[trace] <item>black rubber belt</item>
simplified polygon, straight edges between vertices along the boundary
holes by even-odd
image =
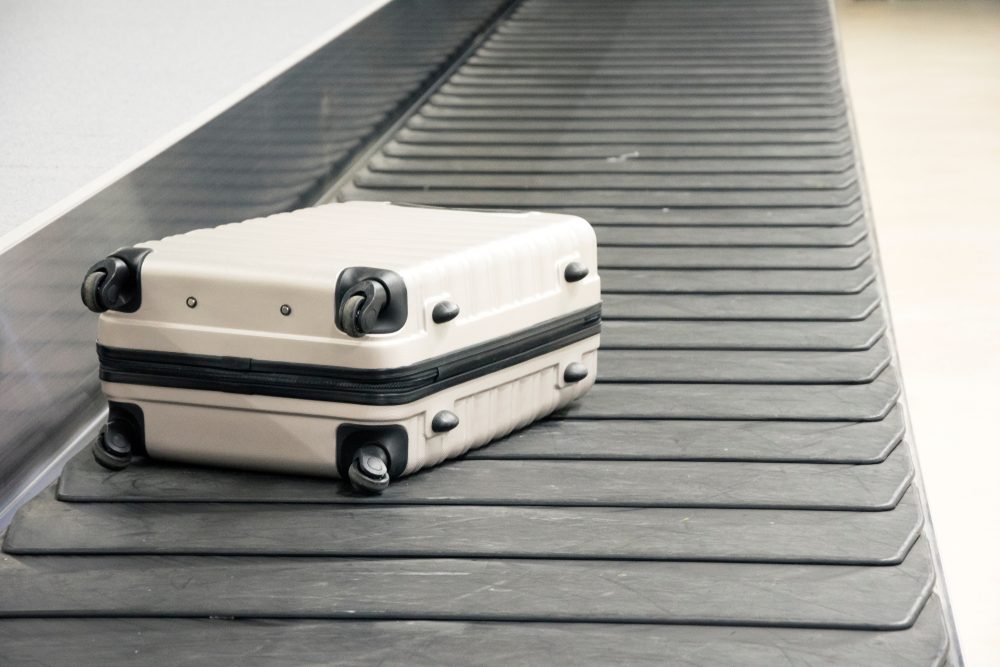
[[[577,213],[594,223],[600,240],[606,323],[598,386],[564,413],[441,468],[401,480],[383,497],[355,497],[328,481],[147,464],[109,475],[84,455],[69,463],[57,489],[24,508],[8,533],[5,548],[31,565],[5,574],[0,615],[189,616],[191,620],[22,621],[4,623],[12,656],[56,629],[73,637],[95,632],[129,647],[140,632],[153,658],[174,644],[234,662],[263,640],[269,655],[371,662],[393,658],[410,664],[670,662],[673,655],[697,664],[936,664],[957,658],[899,400],[899,389],[850,133],[828,5],[820,0],[630,2],[526,0],[340,183],[337,197],[454,206],[541,209]],[[204,620],[210,616],[296,619],[260,626]]]

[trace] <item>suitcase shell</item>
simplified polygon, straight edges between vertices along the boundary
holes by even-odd
[[[594,231],[584,219],[560,214],[465,211],[350,201],[186,233],[124,249],[92,267],[82,288],[85,304],[112,307],[99,318],[98,338],[103,389],[110,402],[109,428],[123,424],[135,453],[190,462],[341,477],[360,442],[378,442],[388,453],[390,474],[394,478],[458,455],[538,419],[584,394],[594,383],[599,335],[600,288]],[[343,308],[367,300],[350,291],[360,280],[385,288],[388,300],[363,336],[355,330],[363,316]],[[116,291],[107,286],[120,268],[133,279]],[[103,271],[105,293],[97,295],[91,277]]]

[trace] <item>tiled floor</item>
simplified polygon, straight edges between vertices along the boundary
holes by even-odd
[[[1000,450],[996,434],[996,405],[1000,375],[1000,3],[909,0],[896,2],[841,1],[837,3],[849,85],[873,207],[915,437],[962,647],[969,665],[994,664],[1000,657],[1000,578],[997,561],[1000,550],[1000,483]]]

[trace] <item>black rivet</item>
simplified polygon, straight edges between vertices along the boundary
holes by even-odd
[[[575,383],[581,381],[587,377],[588,373],[587,367],[578,362],[572,362],[565,369],[563,377],[565,382],[570,383]]]
[[[188,307],[193,309],[197,306],[198,302],[196,298],[192,296],[191,296],[186,299],[186,304]]]
[[[447,322],[456,318],[460,311],[459,306],[451,301],[442,301],[435,305],[432,311],[432,320],[438,324]]]
[[[436,433],[441,433],[451,431],[459,425],[459,417],[452,412],[447,410],[439,411],[433,418],[431,425],[432,431]]]
[[[280,311],[283,316],[288,316],[290,315],[292,311],[291,307],[287,304],[284,304],[280,306]]]
[[[567,282],[577,282],[585,278],[589,273],[589,269],[583,264],[575,261],[568,264],[565,268],[564,273],[564,277]]]

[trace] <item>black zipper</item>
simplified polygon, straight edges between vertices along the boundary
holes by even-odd
[[[352,403],[374,405],[396,405],[410,402],[457,384],[498,371],[600,333],[601,305],[593,307],[542,323],[505,338],[490,341],[410,366],[390,369],[363,369],[256,360],[252,358],[198,355],[97,346],[100,363],[100,379],[109,382]]]

